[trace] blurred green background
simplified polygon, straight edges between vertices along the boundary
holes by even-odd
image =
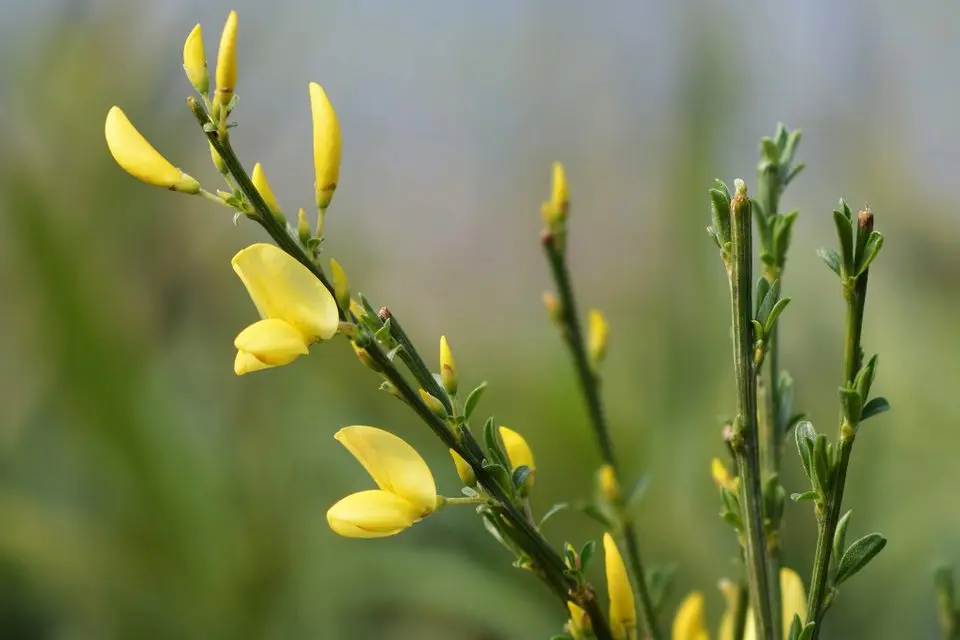
[[[722,609],[716,581],[734,570],[735,540],[720,518],[708,460],[723,453],[718,424],[734,405],[724,275],[704,228],[709,221],[707,191],[714,177],[754,179],[757,141],[781,120],[806,132],[798,157],[809,165],[782,202],[801,211],[784,286],[794,301],[782,321],[784,364],[796,380],[799,405],[822,431],[835,432],[843,307],[836,279],[815,257],[816,247],[834,242],[830,213],[839,196],[873,209],[888,242],[872,273],[864,344],[882,360],[877,388],[895,409],[865,425],[856,447],[845,503],[855,511],[850,536],[881,530],[891,541],[879,559],[843,589],[824,638],[937,638],[930,569],[936,559],[960,564],[958,349],[960,238],[956,204],[960,5],[938,2],[688,2],[579,4],[547,1],[463,3],[274,0],[263,3],[44,0],[0,5],[0,562],[0,636],[3,640],[134,638],[461,638],[481,640],[544,638],[561,629],[563,611],[528,573],[517,571],[468,509],[444,511],[392,540],[339,539],[326,528],[324,510],[337,499],[372,483],[331,434],[346,423],[385,426],[413,443],[432,464],[442,493],[456,495],[459,485],[446,451],[356,361],[345,342],[322,346],[291,366],[238,379],[232,374],[233,337],[256,313],[228,263],[235,250],[264,236],[210,203],[146,187],[123,173],[109,158],[101,132],[106,111],[117,103],[162,152],[212,189],[218,184],[203,138],[185,107],[180,48],[193,23],[202,21],[211,58],[227,10],[240,10],[239,153],[249,166],[260,160],[287,211],[312,202],[307,81],[322,82],[340,114],[345,148],[339,189],[328,219],[328,249],[375,304],[388,304],[431,360],[441,332],[450,337],[465,383],[491,382],[480,411],[524,433],[538,456],[537,508],[587,496],[598,461],[567,355],[540,305],[549,280],[536,238],[552,159],[565,161],[573,195],[571,256],[580,303],[605,310],[613,330],[604,391],[627,473],[653,479],[637,524],[648,563],[679,566],[670,610],[690,588],[706,590],[713,624]],[[787,504],[785,554],[789,564],[808,576],[816,527],[809,505]],[[544,528],[552,542],[581,542],[602,532],[583,516],[565,511]],[[795,453],[787,449],[787,492],[804,490]]]

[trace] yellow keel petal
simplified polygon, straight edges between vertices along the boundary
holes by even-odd
[[[385,537],[397,534],[414,524],[420,517],[418,508],[395,494],[379,490],[368,490],[349,495],[336,503],[327,512],[328,524],[334,532],[346,537],[361,538]]]

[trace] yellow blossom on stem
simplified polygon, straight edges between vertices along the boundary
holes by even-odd
[[[215,102],[225,108],[234,96],[237,80],[236,40],[238,17],[236,11],[231,11],[228,15],[221,37],[218,52],[216,71],[216,87],[214,96]]]
[[[115,161],[129,174],[149,184],[188,194],[198,194],[201,189],[199,182],[174,166],[155,149],[138,131],[119,107],[113,106],[108,112],[105,123],[105,136],[108,147]]]
[[[792,569],[783,567],[780,572],[781,595],[782,601],[782,620],[784,637],[789,636],[789,629],[794,615],[799,615],[800,619],[805,620],[807,608],[806,594],[802,578]],[[747,617],[743,640],[757,640],[756,626],[752,608],[747,610]]]
[[[336,113],[323,88],[318,83],[310,83],[309,90],[311,104],[313,135],[313,147],[316,183],[315,182],[317,208],[324,211],[329,205],[337,186],[341,156],[341,137],[339,124]]]
[[[605,533],[603,539],[607,582],[610,601],[610,609],[609,614],[611,629],[615,640],[627,640],[636,628],[636,612],[633,592],[630,582],[622,557],[615,541],[609,533]]]
[[[732,493],[736,494],[738,490],[738,482],[736,477],[732,476],[724,463],[719,458],[713,458],[711,465],[711,472],[714,482],[718,488],[724,488]]]
[[[522,495],[528,495],[533,487],[535,479],[535,464],[532,451],[523,437],[515,431],[504,426],[500,426],[499,431],[512,471],[522,466],[527,466],[530,471],[521,489]]]
[[[302,207],[298,209],[297,216],[297,230],[299,239],[305,244],[308,242],[312,235],[312,231],[304,209]]]
[[[440,347],[440,370],[443,386],[447,393],[453,395],[457,393],[458,387],[458,379],[456,365],[450,348],[447,340],[445,336],[441,336]]]
[[[332,276],[335,297],[342,308],[347,309],[350,304],[350,289],[349,280],[342,266],[335,259],[331,258],[329,262]]]
[[[736,624],[736,616],[739,604],[740,595],[739,590],[735,584],[729,580],[723,578],[718,586],[726,601],[726,607],[722,616],[719,628],[718,635],[718,640],[735,640],[734,636]]]
[[[567,604],[570,614],[570,618],[567,625],[567,629],[574,640],[583,640],[588,637],[592,630],[590,618],[584,610],[572,601],[568,601]]]
[[[618,502],[620,497],[620,488],[616,473],[613,467],[609,464],[603,464],[598,471],[598,484],[602,494],[607,501],[614,504]]]
[[[595,368],[604,360],[606,353],[609,331],[609,326],[603,313],[595,309],[591,309],[588,315],[588,353],[592,364]]]
[[[205,97],[209,91],[209,75],[205,53],[201,25],[197,24],[191,31],[185,42],[183,51],[184,67],[187,78],[197,91]]]
[[[564,221],[569,207],[569,191],[564,168],[561,162],[554,162],[552,168],[551,199],[542,205],[542,214],[547,227],[553,229]]]
[[[704,598],[702,593],[696,591],[689,594],[682,602],[674,618],[671,636],[672,640],[709,640],[709,634],[704,625]]]
[[[261,164],[258,161],[254,166],[251,176],[251,180],[270,211],[275,214],[279,214],[281,211],[279,204],[275,196],[263,171]]]
[[[327,513],[328,524],[334,532],[346,537],[371,538],[395,535],[431,513],[437,508],[436,486],[431,471],[420,455],[404,440],[384,430],[367,426],[349,426],[338,431],[335,437],[364,467],[380,489],[363,491],[345,497],[332,506]]]
[[[475,486],[477,482],[474,470],[464,458],[454,450],[450,449],[451,455],[455,464],[458,475],[465,486]]]
[[[243,249],[234,256],[232,263],[234,270],[242,281],[261,316],[261,320],[244,329],[236,338],[235,345],[238,350],[234,368],[237,375],[286,364],[308,352],[308,345],[319,340],[327,340],[335,336],[339,323],[338,310],[333,297],[305,266],[274,245],[259,243]]]

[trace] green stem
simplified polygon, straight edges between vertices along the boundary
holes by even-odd
[[[560,306],[561,321],[563,337],[572,355],[579,382],[585,399],[590,420],[603,461],[610,466],[619,482],[619,470],[599,391],[599,379],[590,363],[577,313],[577,308],[571,280],[563,251],[558,244],[553,233],[548,232],[543,237],[543,244],[557,289]],[[639,549],[636,528],[626,515],[622,496],[618,496],[616,507],[620,521],[621,534],[635,580],[640,603],[640,612],[647,634],[651,640],[659,640],[662,636],[656,620],[656,613],[646,580],[645,572]]]
[[[441,401],[448,413],[453,414],[454,408],[447,394],[430,371],[411,340],[403,329],[399,321],[387,307],[380,309],[380,319],[385,321],[389,318],[391,322],[391,335],[401,347],[398,355],[411,372],[422,388],[426,390]]]
[[[752,291],[752,246],[751,205],[742,182],[738,182],[736,194],[731,202],[731,291],[735,372],[738,390],[738,406],[732,443],[741,479],[741,501],[744,511],[744,543],[751,598],[759,639],[771,640],[775,637],[770,599],[766,536],[764,525],[761,470],[757,418],[757,374],[754,360]]]
[[[358,342],[370,355],[407,403],[443,442],[449,448],[456,450],[472,466],[477,479],[498,504],[495,508],[507,521],[521,546],[543,573],[545,580],[565,605],[577,588],[576,582],[567,575],[564,560],[547,542],[536,528],[514,504],[497,482],[483,466],[483,459],[477,455],[478,447],[462,447],[445,422],[428,408],[414,387],[410,384],[371,336],[362,334]],[[237,182],[238,187],[253,207],[258,221],[281,248],[308,268],[333,295],[333,288],[320,267],[313,262],[299,243],[280,224],[271,213],[240,162],[226,137],[222,137],[215,131],[209,131],[205,134],[222,159],[227,169]],[[589,595],[578,599],[578,603],[590,617],[597,640],[614,640],[606,618],[591,590],[587,589]],[[203,106],[194,98],[188,98],[188,104],[202,127],[212,121]],[[414,373],[427,369],[401,328],[400,332],[405,340]],[[346,317],[350,310],[340,309],[341,317]],[[443,398],[446,394],[440,393],[436,397]]]
[[[810,594],[806,622],[817,622],[813,632],[813,640],[819,636],[823,616],[832,599],[828,594],[828,581],[834,535],[839,521],[846,478],[857,426],[841,418],[839,456],[830,483],[830,488],[822,515],[819,519],[818,534],[811,580]],[[852,385],[862,365],[861,339],[869,270],[857,277],[848,279],[844,289],[847,308],[843,368],[843,386]],[[873,214],[860,215],[858,233],[871,233],[873,225]]]

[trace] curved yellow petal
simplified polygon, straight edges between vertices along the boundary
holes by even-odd
[[[609,533],[605,533],[603,539],[605,555],[606,576],[610,601],[610,610],[609,614],[611,629],[616,640],[624,640],[629,637],[631,631],[636,628],[636,615],[633,591],[623,561],[616,543]]]
[[[254,166],[251,176],[251,180],[270,211],[276,213],[281,211],[279,204],[267,180],[260,163],[258,161]]]
[[[591,623],[590,619],[584,610],[575,603],[568,601],[567,605],[570,613],[570,617],[567,628],[574,640],[581,640],[585,637],[587,632],[591,630]]]
[[[201,25],[197,24],[190,33],[185,42],[183,51],[184,67],[187,78],[200,94],[206,96],[209,90],[209,76],[205,54]]]
[[[709,640],[709,635],[704,625],[704,599],[702,593],[694,591],[685,598],[678,609],[674,619],[671,636],[672,640]]]
[[[514,469],[520,466],[528,466],[531,470],[535,469],[534,457],[529,446],[523,437],[515,431],[504,426],[499,426],[499,432],[502,440],[511,466]]]
[[[795,614],[800,616],[801,620],[805,619],[807,605],[804,585],[799,575],[791,569],[785,567],[781,569],[780,575],[784,637],[788,636],[791,623]],[[752,608],[748,610],[744,636],[744,640],[757,640],[756,628]]]
[[[591,361],[596,367],[605,359],[609,333],[609,326],[603,313],[596,309],[590,309],[588,316],[588,353]]]
[[[416,522],[421,516],[416,507],[401,497],[391,492],[379,490],[368,490],[349,495],[336,503],[327,512],[328,524],[334,532],[345,537],[364,538],[386,537],[399,533]]]
[[[300,331],[307,342],[330,339],[336,333],[339,322],[337,306],[332,296],[309,270],[285,252],[274,245],[259,243],[237,252],[232,261],[233,268],[242,281],[262,318],[282,319]]]
[[[456,365],[448,342],[445,335],[441,336],[440,347],[440,365],[441,377],[444,388],[449,394],[456,394],[458,389],[458,378]]]
[[[474,470],[461,455],[451,448],[450,453],[453,459],[459,477],[465,486],[475,486],[477,482]]]
[[[720,622],[718,636],[718,640],[739,640],[734,638],[736,620],[735,618],[738,606],[739,590],[735,584],[729,580],[725,579],[720,582],[718,586],[726,601],[726,606]]]
[[[235,338],[234,345],[239,351],[251,354],[258,360],[267,365],[276,366],[287,364],[299,356],[308,353],[308,346],[302,333],[297,329],[283,320],[268,318],[257,322],[247,327]]]
[[[200,183],[174,166],[150,145],[150,144],[131,123],[123,111],[114,105],[108,112],[105,123],[105,136],[108,147],[115,161],[129,174],[149,184],[194,195],[200,191]]]
[[[357,425],[342,428],[334,436],[363,466],[382,490],[398,495],[416,508],[418,517],[431,513],[436,507],[437,496],[435,482],[431,472],[425,461],[408,443],[391,433],[374,427]]]
[[[341,138],[339,122],[336,113],[325,92],[319,84],[312,82],[309,85],[313,132],[313,147],[316,184],[315,182],[317,207],[324,210],[329,206],[338,182],[341,153]]]
[[[235,359],[234,368],[235,374],[239,376],[248,373],[260,370],[271,368],[279,365],[268,364],[258,359],[254,354],[243,351],[238,351]]]
[[[236,41],[238,17],[236,11],[231,11],[228,15],[220,40],[215,75],[216,82],[215,101],[221,105],[226,106],[234,95],[237,79]]]

